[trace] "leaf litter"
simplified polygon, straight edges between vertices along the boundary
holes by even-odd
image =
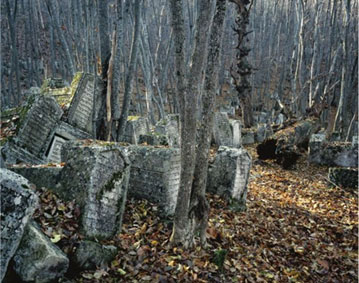
[[[101,243],[116,245],[119,249],[118,254],[108,267],[76,274],[60,280],[60,282],[339,282],[358,282],[358,197],[356,192],[348,192],[338,187],[330,187],[326,179],[328,168],[309,165],[304,158],[299,161],[296,170],[284,170],[274,162],[256,162],[255,146],[247,147],[253,158],[247,201],[247,209],[244,213],[231,211],[227,201],[218,196],[207,194],[211,206],[207,234],[208,243],[205,248],[198,247],[188,250],[168,245],[173,223],[171,219],[160,219],[157,215],[157,207],[149,202],[130,199],[127,201],[123,224],[122,232],[113,238]],[[35,212],[35,219],[41,226],[44,233],[66,253],[71,256],[83,237],[79,232],[79,220],[80,211],[75,202],[65,202],[49,191],[41,189],[39,193],[42,206]]]

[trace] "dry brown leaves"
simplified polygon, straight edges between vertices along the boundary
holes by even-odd
[[[84,272],[75,276],[72,282],[356,282],[358,278],[357,264],[358,234],[358,209],[357,194],[348,192],[336,187],[330,188],[326,182],[327,169],[309,165],[302,159],[295,170],[285,171],[273,162],[254,162],[251,173],[246,212],[239,213],[229,210],[226,202],[218,196],[209,196],[211,207],[208,231],[208,247],[184,250],[179,247],[170,247],[168,242],[172,227],[171,221],[156,217],[157,207],[145,201],[128,200],[122,233],[104,243],[116,245],[119,249],[118,255],[108,268]],[[45,194],[42,198],[44,207],[37,216],[44,227],[55,226],[47,234],[53,238],[53,231],[64,234],[64,229],[71,232],[67,237],[61,238],[62,248],[71,249],[70,238],[74,243],[82,237],[67,228],[63,228],[63,223],[69,223],[62,211],[62,204],[69,205]],[[223,254],[223,266],[218,266],[215,259],[218,254]],[[255,147],[250,147],[249,150],[256,161]],[[64,222],[50,220],[55,218],[57,212]],[[65,210],[75,214],[75,205],[71,204],[72,208]],[[49,204],[56,205],[56,210]],[[75,229],[78,223],[73,222]]]

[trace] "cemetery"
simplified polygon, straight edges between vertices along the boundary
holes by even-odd
[[[359,278],[358,262],[359,196],[358,145],[358,1],[218,0],[132,0],[36,0],[5,0],[1,2],[0,111],[0,283],[56,283],[145,282],[162,283],[193,282],[197,283],[262,282],[357,282]]]

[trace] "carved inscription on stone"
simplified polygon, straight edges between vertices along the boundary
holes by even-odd
[[[55,135],[49,151],[48,156],[48,161],[54,163],[60,163],[61,161],[61,151],[62,145],[68,140],[64,138],[56,135]]]

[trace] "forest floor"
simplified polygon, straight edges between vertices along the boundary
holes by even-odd
[[[208,247],[204,249],[183,250],[179,247],[171,248],[168,243],[172,226],[171,221],[161,219],[156,216],[157,207],[145,201],[128,200],[122,232],[112,240],[104,243],[117,246],[119,250],[115,260],[108,267],[89,272],[76,273],[71,279],[60,282],[294,282],[358,282],[358,195],[356,191],[349,192],[337,187],[329,187],[327,180],[327,168],[309,165],[304,157],[300,159],[295,170],[284,170],[273,162],[263,162],[256,159],[255,146],[247,147],[253,158],[253,162],[247,200],[247,210],[243,212],[232,212],[226,201],[215,195],[208,195],[211,206],[208,233]],[[51,193],[44,191],[41,196],[42,205],[36,216],[44,231],[66,252],[70,255],[81,236],[77,233],[76,210],[74,203],[63,202]]]

